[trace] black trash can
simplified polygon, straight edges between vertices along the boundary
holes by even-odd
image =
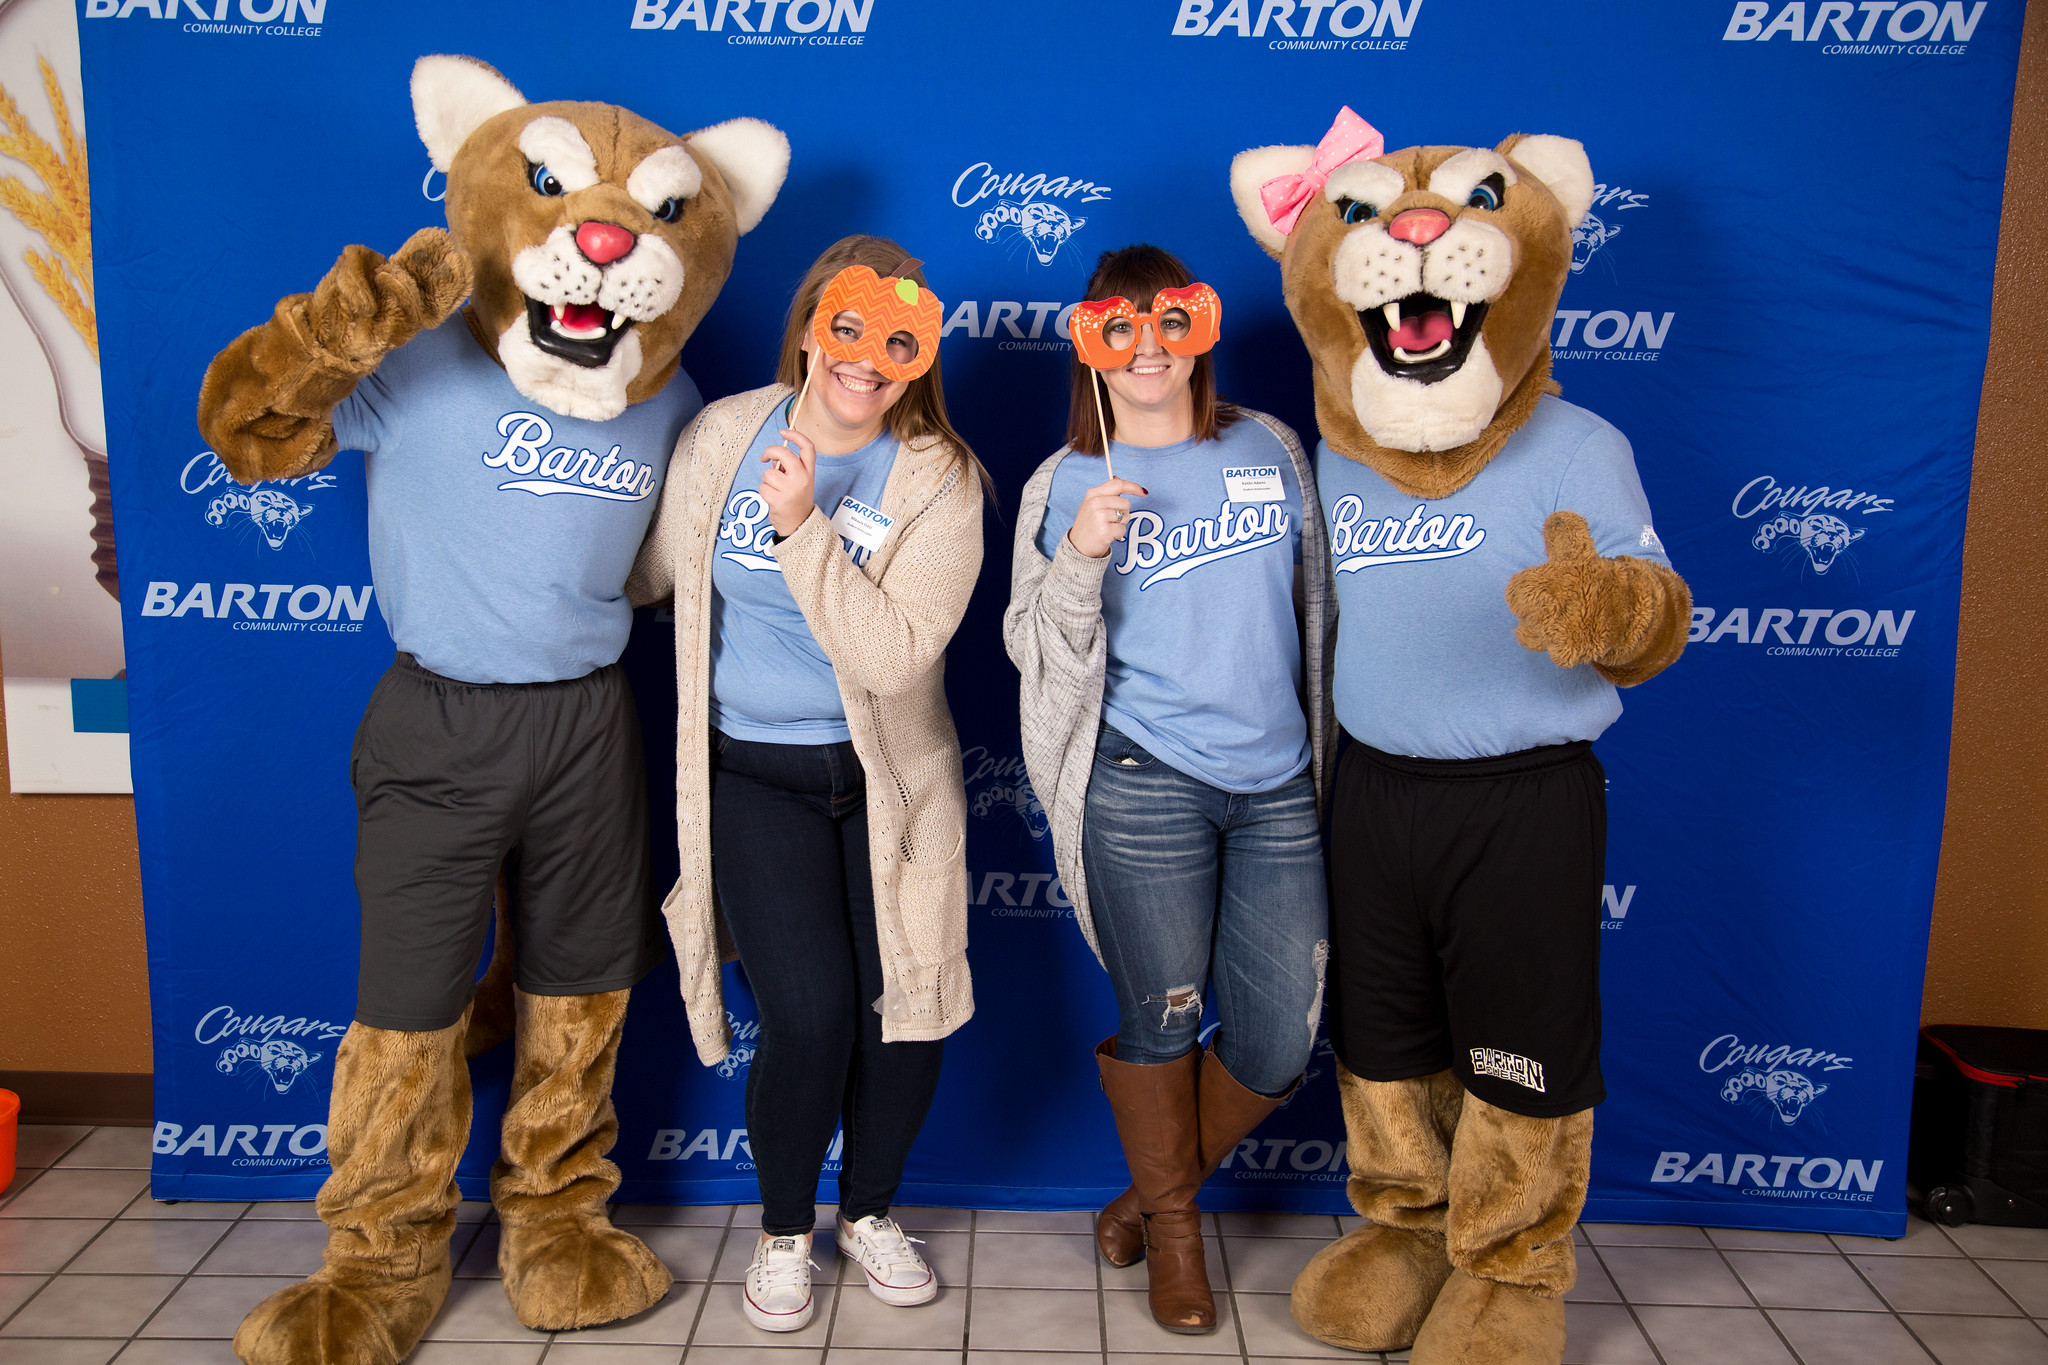
[[[2048,1228],[2048,1030],[1958,1025],[1928,1025],[1921,1030],[1916,1069],[1908,1169],[1909,1183],[1921,1191],[1926,1217],[1954,1227],[1974,1223]]]

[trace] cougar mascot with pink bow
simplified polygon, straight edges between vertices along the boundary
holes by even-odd
[[[1563,401],[1551,376],[1550,327],[1595,182],[1583,146],[1564,137],[1513,135],[1495,147],[1417,146],[1386,154],[1378,133],[1346,108],[1320,145],[1257,147],[1234,158],[1232,196],[1254,239],[1281,264],[1284,299],[1310,354],[1321,443],[1315,463],[1339,605],[1333,671],[1336,714],[1350,737],[1331,795],[1329,1022],[1348,1134],[1349,1198],[1367,1223],[1317,1254],[1293,1285],[1295,1320],[1319,1340],[1361,1352],[1412,1349],[1414,1365],[1557,1365],[1565,1347],[1564,1295],[1575,1279],[1572,1233],[1588,1188],[1593,1107],[1600,1102],[1598,957],[1606,827],[1604,776],[1591,744],[1622,712],[1616,689],[1643,683],[1676,660],[1686,640],[1691,599],[1660,544],[1627,438],[1597,415]]]

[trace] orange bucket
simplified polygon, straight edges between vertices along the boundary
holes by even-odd
[[[4,1193],[11,1184],[16,1172],[16,1149],[17,1125],[20,1103],[18,1095],[0,1088],[0,1193]]]

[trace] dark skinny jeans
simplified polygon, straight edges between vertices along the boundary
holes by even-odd
[[[812,1230],[819,1175],[836,1127],[844,1129],[838,1204],[848,1222],[888,1211],[937,1087],[944,1045],[940,1041],[884,1043],[876,1003],[884,990],[872,889],[863,769],[852,744],[772,744],[737,739],[712,731],[712,845],[715,888],[758,1006],[760,1030],[746,1088],[747,1127],[763,1204],[762,1227],[770,1235],[799,1235]]]

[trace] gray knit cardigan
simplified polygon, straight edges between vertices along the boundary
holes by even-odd
[[[1082,828],[1104,693],[1107,654],[1100,585],[1114,554],[1094,560],[1080,554],[1063,535],[1051,560],[1037,548],[1055,470],[1073,452],[1064,446],[1040,466],[1024,489],[1014,539],[1012,595],[1004,619],[1004,646],[1021,674],[1020,709],[1023,755],[1033,790],[1048,813],[1057,870],[1086,941],[1100,959],[1082,859]],[[1270,415],[1239,408],[1241,419],[1263,424],[1286,448],[1302,494],[1301,563],[1296,593],[1303,648],[1303,709],[1310,732],[1313,779],[1321,811],[1330,779],[1327,764],[1336,728],[1330,685],[1336,609],[1327,541],[1313,470],[1294,431]]]

